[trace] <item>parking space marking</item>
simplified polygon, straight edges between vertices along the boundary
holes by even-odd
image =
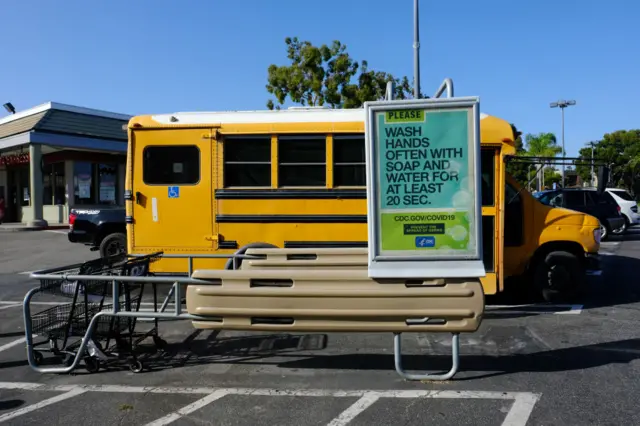
[[[342,426],[346,425],[358,415],[364,411],[368,408],[380,398],[376,395],[372,394],[365,394],[353,404],[345,410],[339,415],[330,422],[327,426]]]
[[[0,306],[0,310],[8,309],[9,308],[18,307],[23,306],[20,304],[4,304],[4,306]]]
[[[34,383],[8,382],[0,382],[0,389],[19,389],[35,391],[51,391],[66,392],[57,396],[6,414],[0,417],[1,422],[86,392],[173,394],[202,394],[206,396],[180,409],[149,424],[156,426],[166,425],[205,406],[226,395],[262,396],[325,397],[359,397],[358,401],[350,406],[328,424],[334,426],[344,426],[381,398],[463,399],[481,399],[510,400],[514,401],[501,426],[525,426],[541,394],[528,392],[466,391],[410,390],[340,390],[318,389],[281,389],[259,388],[158,387],[107,385],[53,385]]]
[[[188,405],[173,413],[171,413],[166,416],[149,423],[145,426],[163,426],[171,423],[204,407],[214,401],[228,395],[228,392],[224,390],[219,390],[208,395]]]
[[[0,352],[2,352],[15,346],[22,344],[26,342],[26,337],[22,337],[22,338],[15,340],[4,345],[0,346]]]
[[[514,426],[525,425],[540,395],[530,394],[520,394],[515,400],[511,408],[507,414],[501,426]]]
[[[0,423],[10,420],[14,418],[22,415],[56,403],[79,395],[85,392],[82,388],[77,388],[67,392],[31,405],[15,410],[0,416]]]
[[[487,305],[485,310],[493,312],[491,314],[497,314],[501,313],[510,314],[514,313],[537,314],[576,315],[581,314],[584,307],[584,305],[578,304],[548,304],[542,303],[540,304],[503,305]]]

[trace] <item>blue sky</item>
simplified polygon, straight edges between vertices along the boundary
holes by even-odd
[[[148,0],[131,1],[31,0],[3,2],[0,12],[0,26],[3,36],[0,52],[0,102],[11,101],[18,110],[53,101],[131,114],[200,110],[263,109],[269,96],[265,89],[267,68],[271,63],[286,64],[285,36],[295,36],[320,44],[337,39],[346,44],[353,58],[368,60],[370,68],[412,77],[412,0],[324,0],[320,2],[285,0],[188,1]],[[501,0],[421,0],[421,83],[423,91],[431,95],[445,77],[453,78],[457,96],[480,95],[482,111],[510,120],[524,133],[550,131],[560,135],[560,110],[549,108],[549,103],[560,98],[576,99],[577,105],[566,110],[566,140],[568,155],[574,155],[587,141],[600,139],[604,133],[620,129],[640,128],[640,112],[636,102],[640,99],[640,24],[640,2],[629,0],[547,0],[525,1]]]

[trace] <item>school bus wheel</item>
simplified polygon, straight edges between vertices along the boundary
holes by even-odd
[[[585,274],[583,266],[576,255],[567,251],[552,251],[539,260],[535,268],[534,275],[534,285],[539,291],[544,300],[548,302],[555,302],[563,300],[567,300],[577,295],[578,291],[583,287]]]

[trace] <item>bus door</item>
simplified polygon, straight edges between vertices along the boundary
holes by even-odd
[[[180,253],[199,252],[206,252],[217,248],[214,230],[212,204],[212,159],[214,155],[210,129],[159,129],[155,130],[136,130],[133,135],[133,236],[133,249],[142,249],[146,252],[168,250],[179,248]]]
[[[500,239],[499,240],[500,218],[497,199],[498,199],[497,186],[498,180],[495,178],[500,176],[499,161],[499,150],[494,147],[481,149],[481,156],[482,226],[483,263],[487,274],[482,280],[486,294],[493,294],[499,291],[498,286],[498,278],[501,272],[500,268],[501,260],[499,256],[501,252]]]

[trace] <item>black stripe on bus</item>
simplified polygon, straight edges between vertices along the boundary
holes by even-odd
[[[215,220],[219,223],[367,223],[367,215],[217,215]]]
[[[227,241],[223,241],[219,242],[218,247],[221,249],[237,249],[238,247],[238,242],[234,240],[229,240]]]
[[[221,189],[215,191],[215,199],[366,199],[366,189],[303,189],[266,189],[236,190]]]
[[[364,241],[284,241],[284,248],[301,248],[299,249],[308,248],[368,248],[368,242]]]

